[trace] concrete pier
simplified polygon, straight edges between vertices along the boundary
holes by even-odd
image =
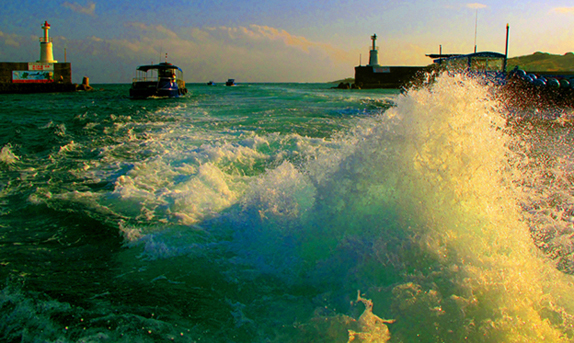
[[[68,92],[76,90],[76,85],[72,83],[71,68],[71,63],[54,63],[48,68],[53,70],[33,70],[40,64],[24,62],[0,62],[0,93],[29,93]],[[38,79],[34,79],[33,73],[39,73]]]
[[[408,86],[410,82],[416,79],[417,75],[425,69],[425,67],[419,66],[389,66],[383,67],[361,66],[357,66],[355,69],[355,86],[362,89],[384,88],[397,89]]]
[[[367,89],[378,88],[401,89],[399,88],[407,87],[411,81],[417,77],[417,75],[426,67],[420,66],[381,66],[378,62],[378,48],[376,45],[377,34],[371,35],[372,44],[369,55],[369,64],[365,66],[355,66],[355,83],[353,88]]]

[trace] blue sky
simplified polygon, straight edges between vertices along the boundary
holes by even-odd
[[[208,1],[182,0],[169,2],[147,0],[131,1],[117,0],[37,1],[6,1],[0,14],[0,61],[13,62],[36,61],[39,57],[38,37],[43,34],[41,26],[46,19],[51,25],[50,35],[54,40],[54,58],[60,61],[72,62],[73,82],[80,82],[83,76],[89,76],[92,83],[130,83],[137,65],[161,61],[168,52],[168,60],[183,68],[187,82],[223,81],[233,77],[239,82],[325,82],[353,76],[355,65],[367,63],[371,35],[377,33],[380,65],[426,65],[432,61],[424,54],[438,52],[441,44],[444,53],[472,53],[475,41],[475,21],[477,25],[476,42],[479,50],[504,52],[505,26],[510,23],[509,56],[521,56],[538,51],[561,54],[574,50],[574,5],[571,0],[503,1],[484,1],[476,2],[449,0],[419,1],[282,0],[212,0]]]

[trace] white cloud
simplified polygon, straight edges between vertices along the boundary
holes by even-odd
[[[5,41],[5,44],[17,48],[20,46],[20,43],[15,40],[11,38],[7,38]]]
[[[6,45],[6,46],[10,46],[15,48],[19,48],[20,47],[20,43],[21,41],[25,41],[25,38],[17,35],[15,34],[4,34],[1,30],[0,33],[0,43],[2,43]]]
[[[260,51],[265,51],[269,49],[273,49],[278,52],[284,49],[286,53],[294,53],[294,49],[307,55],[312,53],[324,55],[323,57],[339,62],[348,60],[347,52],[332,45],[327,43],[311,41],[305,37],[301,36],[293,35],[284,30],[271,27],[253,24],[246,27],[235,27],[231,28],[227,27],[210,28],[205,30],[204,34],[211,34],[212,37],[222,39],[221,34],[225,34],[230,44],[235,44],[238,46],[249,46]]]
[[[125,26],[134,28],[143,36],[141,37],[146,37],[152,39],[178,39],[178,35],[173,31],[170,30],[164,26],[160,25],[148,25],[144,23],[136,22],[129,22]]]
[[[466,5],[468,6],[466,7],[473,9],[480,9],[487,8],[488,6],[484,4],[478,3],[470,3]]]
[[[175,31],[161,25],[151,25],[140,23],[131,23],[127,25],[129,34],[119,39],[109,39],[97,34],[79,39],[68,39],[59,36],[54,46],[54,53],[62,58],[63,47],[67,47],[67,61],[72,63],[74,82],[80,82],[82,76],[89,76],[92,83],[125,83],[130,81],[137,65],[160,62],[168,53],[168,60],[182,68],[185,73],[184,78],[186,82],[205,82],[212,80],[219,82],[234,78],[240,82],[316,82],[336,80],[353,75],[359,52],[349,52],[336,46],[293,34],[285,30],[267,26],[255,25],[207,28],[190,27]],[[0,55],[16,60],[29,61],[36,60],[39,53],[38,37],[23,37],[0,31]]]
[[[161,25],[149,25],[141,23],[129,23],[134,38],[112,39],[103,39],[94,37],[71,44],[78,49],[78,56],[92,56],[94,62],[101,64],[114,58],[114,67],[125,69],[129,75],[137,65],[162,60],[167,52],[170,61],[181,67],[186,73],[186,82],[205,82],[209,80],[225,80],[231,77],[245,82],[256,81],[274,81],[297,82],[326,81],[352,75],[356,56],[350,56],[349,52],[326,43],[313,41],[301,36],[294,35],[284,30],[266,26],[254,25],[234,27],[188,28],[175,32]],[[113,82],[126,82],[117,79],[121,73],[117,70],[113,75],[105,76],[100,73],[96,74]],[[92,82],[103,82],[94,78]]]
[[[38,58],[40,51],[40,47],[38,43],[38,36],[26,36],[4,32],[0,32],[0,55],[3,56],[3,60],[12,62],[19,61],[34,61]]]
[[[553,12],[563,14],[574,14],[574,7],[557,7],[555,8],[554,8],[550,11]]]
[[[95,16],[95,10],[96,4],[93,2],[89,2],[86,6],[82,6],[76,2],[72,3],[65,1],[62,5],[62,6],[70,9],[75,12],[89,15],[91,16]]]

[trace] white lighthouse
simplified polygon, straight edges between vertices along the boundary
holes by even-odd
[[[378,49],[376,46],[375,42],[377,37],[375,33],[372,37],[371,35],[372,43],[372,47],[370,51],[369,63],[368,66],[379,66],[378,61]]]
[[[48,32],[50,28],[50,25],[46,20],[42,27],[44,31],[44,37],[40,37],[39,42],[40,40],[40,60],[37,62],[46,63],[57,63],[53,56],[52,40],[49,36]]]

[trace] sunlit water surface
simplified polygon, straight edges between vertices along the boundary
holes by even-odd
[[[393,90],[333,90],[326,84],[241,84],[236,87],[189,85],[189,95],[178,99],[128,100],[128,85],[95,85],[96,91],[67,94],[0,95],[0,339],[10,342],[457,342],[557,342],[574,340],[574,246],[573,131],[561,123],[506,125],[507,108],[491,98],[494,91],[461,77],[441,77],[433,87],[403,93]]]

